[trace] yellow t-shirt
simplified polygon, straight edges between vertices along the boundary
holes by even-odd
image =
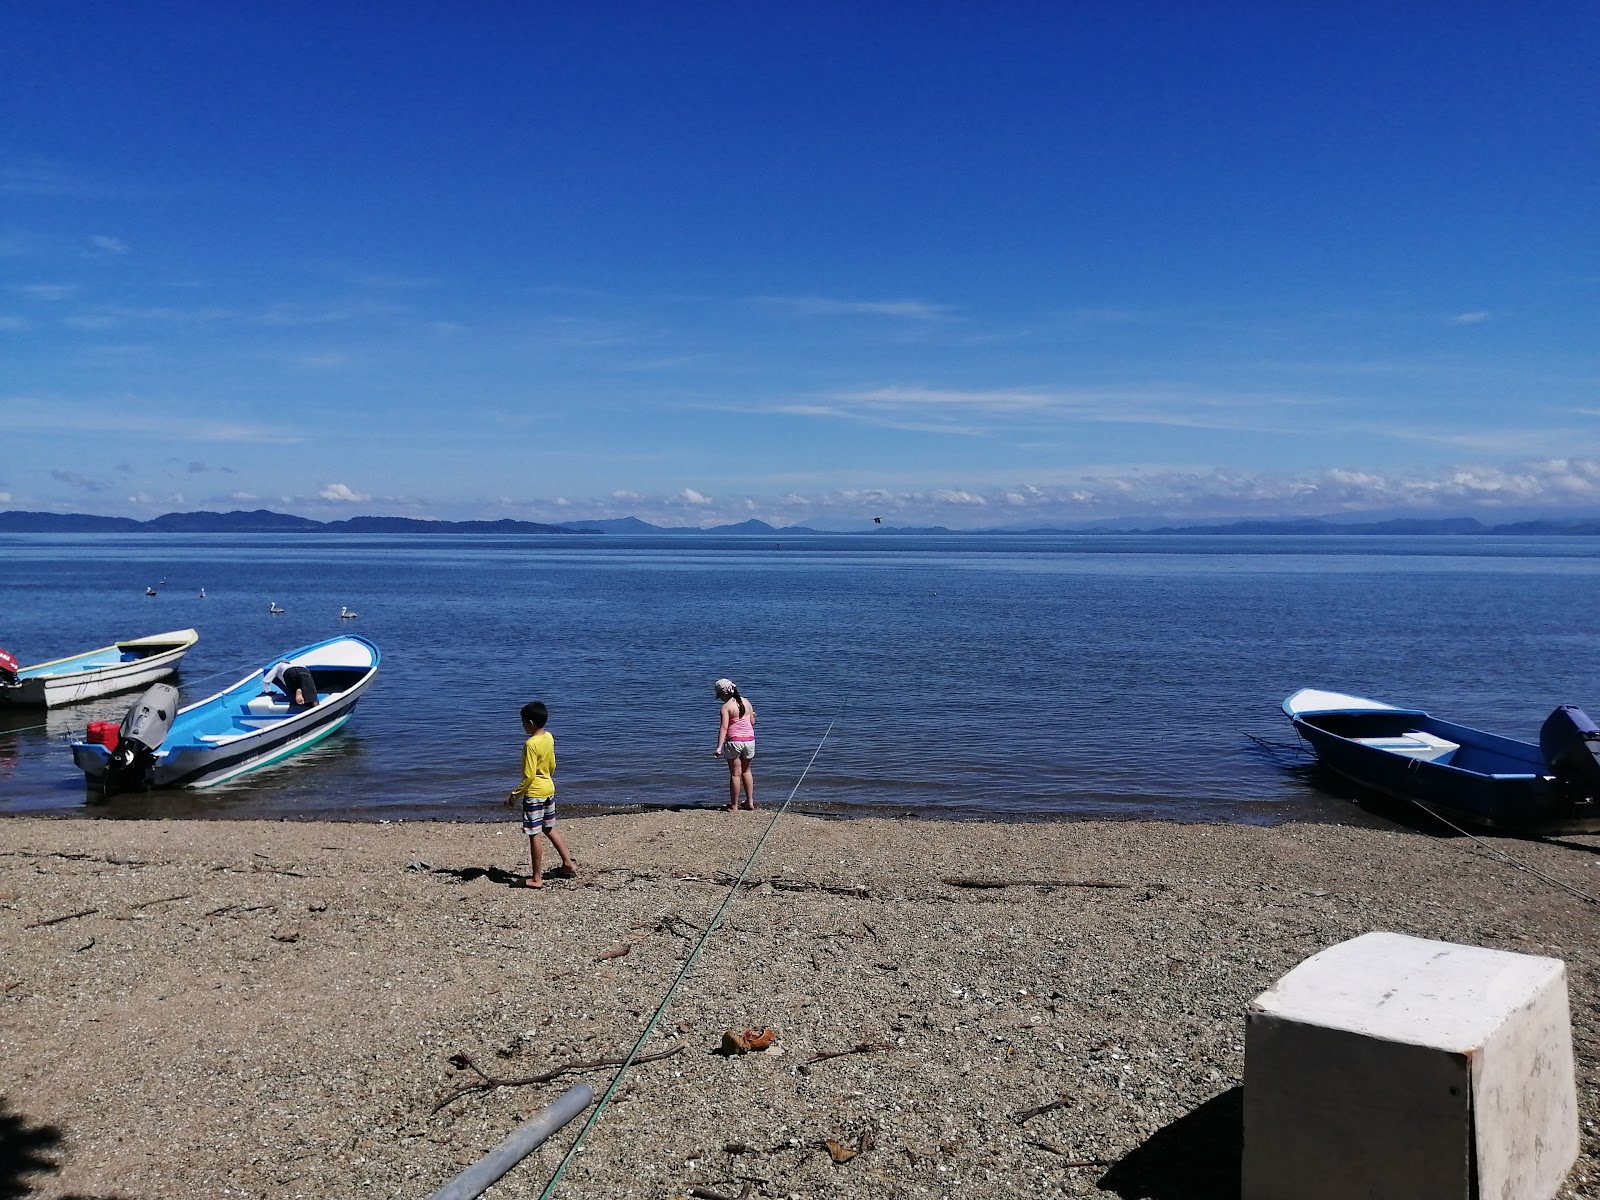
[[[555,794],[553,778],[556,762],[552,733],[547,730],[542,730],[527,739],[524,748],[522,781],[511,795],[543,800]]]

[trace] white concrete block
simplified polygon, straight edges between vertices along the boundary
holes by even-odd
[[[1551,1200],[1578,1155],[1577,1107],[1564,962],[1557,960],[1379,932],[1364,935],[1311,956],[1253,1001],[1248,1011],[1244,1100],[1243,1200]]]

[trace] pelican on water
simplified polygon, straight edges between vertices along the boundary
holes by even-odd
[[[338,616],[342,619],[355,619],[358,615],[356,612],[349,610],[343,605]]]
[[[268,613],[274,615],[283,613],[285,609],[276,605],[274,601],[269,601]]]

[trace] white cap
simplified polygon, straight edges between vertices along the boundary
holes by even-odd
[[[730,695],[737,690],[737,686],[731,679],[725,678],[720,678],[714,682],[714,688],[717,693]]]

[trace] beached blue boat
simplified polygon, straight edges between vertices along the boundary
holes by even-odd
[[[1308,687],[1286,698],[1282,708],[1325,767],[1359,785],[1393,796],[1416,801],[1453,820],[1515,832],[1545,834],[1600,831],[1600,731],[1576,706],[1559,706],[1544,723],[1537,745],[1431,717],[1424,711]]]
[[[200,639],[197,631],[191,628],[131,639],[56,660],[24,667],[17,665],[8,653],[0,650],[0,705],[52,707],[143,687],[176,671],[181,658]]]
[[[218,785],[297,754],[340,729],[378,673],[379,649],[363,637],[343,636],[316,643],[275,658],[217,694],[179,709],[175,690],[160,683],[138,699],[109,743],[87,739],[73,744],[71,753],[91,784],[101,785],[108,794],[152,787],[206,787]],[[280,660],[310,670],[318,696],[311,707],[294,706],[265,684],[266,673]],[[105,731],[91,729],[91,735],[105,736]]]

